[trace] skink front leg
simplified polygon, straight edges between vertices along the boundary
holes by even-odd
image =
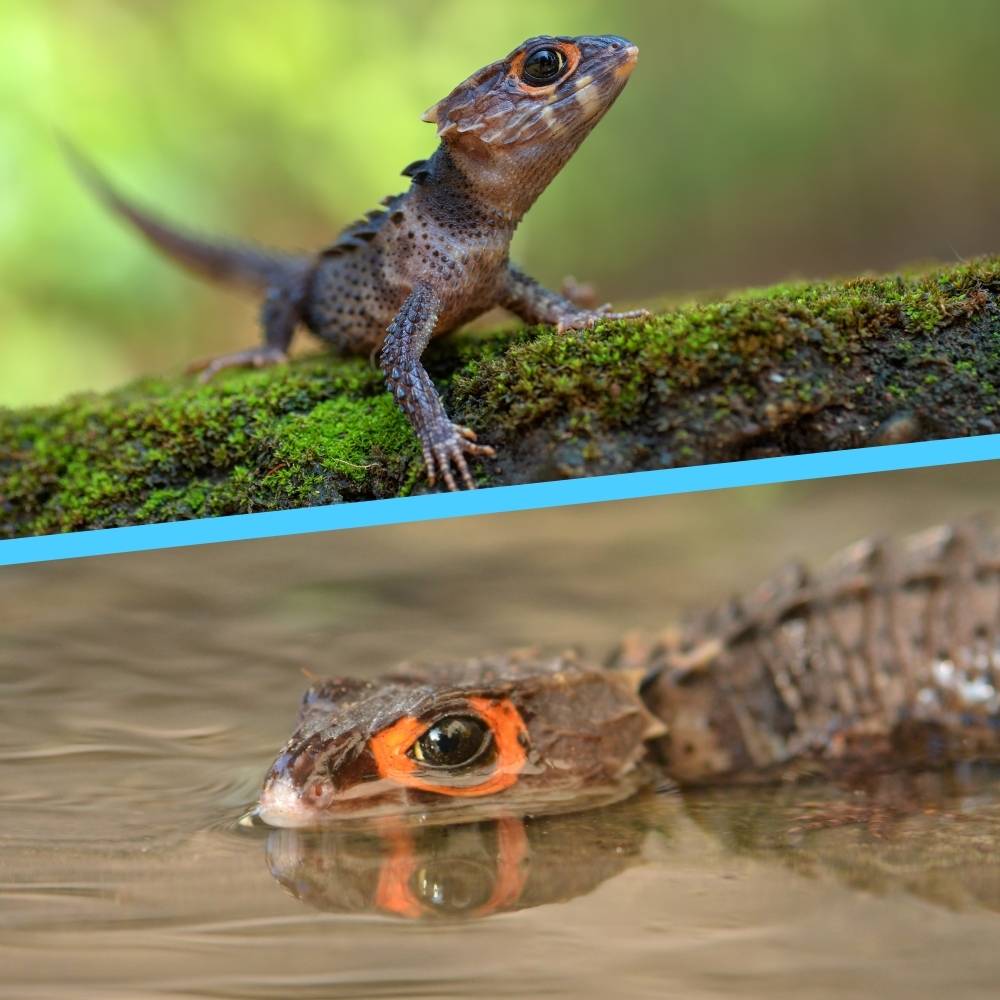
[[[608,304],[595,309],[582,308],[571,300],[546,288],[509,264],[500,305],[529,323],[554,325],[559,332],[576,329],[588,329],[602,320],[643,319],[650,315],[647,310],[634,310],[615,313]]]
[[[466,488],[475,489],[465,456],[489,457],[496,454],[491,447],[475,443],[476,436],[472,429],[450,422],[432,381],[419,360],[431,338],[438,318],[439,304],[434,292],[427,286],[417,286],[411,293],[390,325],[380,353],[380,366],[386,378],[386,384],[413,427],[420,441],[430,485],[442,478],[450,490],[456,490],[455,469]]]

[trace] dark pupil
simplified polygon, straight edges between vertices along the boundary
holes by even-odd
[[[477,718],[465,716],[455,716],[442,719],[429,729],[419,740],[419,758],[430,767],[455,767],[470,763],[478,757],[487,744],[489,734],[485,725]]]
[[[523,76],[526,82],[537,85],[551,82],[561,73],[564,63],[564,58],[561,53],[553,49],[542,49],[533,53],[526,59],[523,69]]]

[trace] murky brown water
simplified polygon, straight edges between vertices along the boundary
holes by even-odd
[[[1000,470],[983,467],[852,480],[9,569],[0,576],[0,996],[13,998],[650,996],[993,996],[1000,973],[1000,772],[973,768],[952,774],[889,779],[854,792],[822,787],[720,791],[689,798],[651,794],[601,812],[400,837],[350,834],[314,838],[235,827],[275,750],[288,735],[304,681],[299,671],[376,673],[407,657],[457,657],[534,643],[604,652],[629,627],[659,627],[685,610],[720,599],[798,554],[815,561],[862,534],[913,529],[995,506]]]

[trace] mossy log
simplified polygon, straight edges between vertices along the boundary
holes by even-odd
[[[454,419],[475,429],[499,454],[474,469],[480,486],[489,486],[850,448],[875,444],[1000,432],[1000,257],[912,276],[787,285],[670,310],[643,322],[609,323],[591,331],[559,335],[551,329],[530,329],[483,336],[459,335],[432,347],[425,359]],[[56,406],[0,413],[0,538],[398,496],[426,489],[418,447],[369,360],[318,356],[266,371],[226,374],[205,387],[186,377],[142,380],[107,395],[73,397]]]

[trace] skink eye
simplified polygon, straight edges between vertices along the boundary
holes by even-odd
[[[566,65],[567,60],[563,53],[557,49],[549,48],[543,48],[530,53],[525,60],[522,69],[522,78],[525,83],[534,86],[544,86],[553,82],[561,75]]]
[[[369,746],[380,777],[396,784],[449,796],[483,796],[503,791],[516,783],[527,759],[528,737],[527,727],[516,706],[507,699],[463,695],[461,708],[456,705],[454,713],[433,718],[406,715],[370,737]]]
[[[429,728],[414,744],[411,752],[413,757],[428,768],[451,769],[466,767],[485,758],[493,746],[492,733],[483,721],[473,716],[456,715],[442,718]]]

